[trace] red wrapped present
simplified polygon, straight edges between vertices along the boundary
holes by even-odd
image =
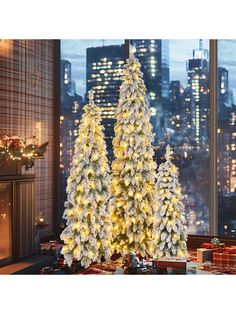
[[[202,248],[207,249],[212,249],[214,251],[218,251],[216,252],[220,251],[218,252],[223,252],[224,248],[224,244],[222,243],[221,243],[217,246],[211,243],[203,243],[202,246]]]
[[[168,267],[179,268],[186,269],[186,259],[174,257],[169,257],[171,258],[166,257],[162,257],[155,261],[153,261],[153,264],[155,264],[157,268],[164,268]]]
[[[236,246],[227,246],[229,247],[225,247],[224,252],[227,253],[232,254],[236,254]]]
[[[174,257],[169,257],[171,258],[166,257],[162,257],[157,260],[153,260],[153,267],[157,272],[159,274],[186,274],[187,266],[186,268],[187,262],[187,260],[182,258]]]
[[[225,252],[214,252],[213,255],[213,264],[220,266],[229,267],[236,267],[236,254],[233,254]]]

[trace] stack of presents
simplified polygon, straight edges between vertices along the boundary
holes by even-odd
[[[110,261],[102,260],[99,264],[94,263],[86,269],[81,267],[81,263],[75,260],[70,268],[66,265],[64,265],[64,259],[61,253],[62,244],[55,241],[51,241],[41,244],[41,254],[54,256],[55,262],[52,267],[46,267],[42,271],[42,273],[49,274],[79,274],[83,275],[88,274],[150,274],[175,274],[198,273],[197,269],[203,270],[213,273],[221,273],[236,274],[236,246],[226,246],[215,237],[211,242],[202,244],[201,247],[196,250],[189,250],[189,255],[188,262],[194,262],[189,264],[187,269],[187,259],[162,257],[157,260],[147,259],[143,259],[137,254],[129,254],[127,258],[123,258],[118,254],[113,255]],[[192,267],[196,270],[194,271],[186,271]]]
[[[209,243],[203,243],[201,248],[197,248],[197,262],[200,266],[203,265],[210,267],[210,266],[214,267],[218,267],[221,271],[228,270],[233,272],[231,273],[236,273],[236,246],[225,246],[225,244],[220,242],[219,239],[215,238]]]

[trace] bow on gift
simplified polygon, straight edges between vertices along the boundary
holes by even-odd
[[[225,245],[223,242],[222,244],[218,238],[213,238],[211,241],[211,243],[204,243],[202,244],[202,248],[209,249],[224,249]]]

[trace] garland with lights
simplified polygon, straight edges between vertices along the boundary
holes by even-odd
[[[74,259],[79,260],[82,266],[88,267],[92,262],[100,262],[102,258],[109,259],[111,255],[110,228],[110,216],[108,203],[110,196],[109,186],[110,182],[109,168],[105,141],[103,132],[104,128],[101,124],[101,119],[100,110],[95,104],[93,98],[94,91],[89,91],[89,103],[84,108],[84,113],[80,124],[79,135],[75,143],[75,153],[71,164],[70,175],[67,181],[67,201],[64,203],[66,208],[63,216],[67,221],[67,225],[61,235],[61,239],[65,242],[61,252],[65,258],[65,264],[71,265]]]
[[[165,159],[166,157],[166,162],[161,164],[158,169],[157,185],[158,193],[158,207],[157,218],[154,225],[155,235],[155,252],[154,256],[158,258],[163,256],[170,257],[187,257],[187,230],[184,205],[182,201],[183,197],[181,193],[181,187],[178,178],[178,169],[171,161],[173,154],[170,145],[167,145]]]
[[[124,76],[120,91],[120,97],[116,112],[115,136],[113,142],[114,154],[116,158],[112,164],[112,181],[111,190],[113,197],[111,201],[111,209],[112,213],[111,218],[113,222],[113,246],[116,251],[124,256],[129,253],[138,253],[144,256],[148,255],[152,256],[154,251],[153,244],[153,227],[157,196],[155,182],[157,166],[153,159],[154,152],[151,143],[153,140],[152,127],[150,121],[150,114],[148,102],[146,95],[146,88],[143,79],[139,61],[135,58],[131,48],[130,56],[124,68]]]
[[[33,143],[26,145],[23,139],[22,139],[18,136],[8,136],[6,134],[0,142],[0,165],[4,165],[6,166],[12,161],[21,161],[22,165],[23,166],[24,166],[26,170],[33,167],[34,165],[34,159],[38,159],[43,157],[48,145],[48,141],[42,144],[41,145],[37,144],[36,140],[34,137]]]

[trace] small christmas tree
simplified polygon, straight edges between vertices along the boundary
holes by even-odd
[[[153,139],[149,108],[148,102],[145,94],[146,90],[140,69],[140,64],[131,51],[130,57],[127,62],[124,68],[124,76],[120,91],[120,97],[116,113],[115,136],[113,142],[115,159],[112,165],[113,175],[111,192],[114,197],[111,202],[112,211],[113,231],[113,248],[124,256],[129,252],[139,253],[143,256],[153,254],[153,231],[154,213],[156,206],[156,187],[155,183],[156,173],[156,164],[153,160],[154,153],[151,143]]]
[[[187,257],[187,247],[186,243],[187,239],[187,231],[184,205],[182,201],[181,187],[178,181],[178,169],[171,161],[173,153],[169,145],[167,145],[165,159],[166,157],[166,162],[161,164],[158,169],[157,185],[158,193],[158,209],[157,218],[155,223],[156,241],[155,257],[161,257],[163,256],[170,257],[174,256],[179,257]]]
[[[64,213],[64,217],[67,221],[67,226],[60,236],[65,244],[62,249],[62,254],[64,254],[66,264],[71,265],[74,258],[81,261],[81,265],[87,267],[93,262],[100,262],[102,255],[107,259],[110,257],[110,248],[109,225],[110,217],[108,207],[108,202],[110,197],[109,188],[110,181],[108,161],[106,155],[106,146],[103,134],[103,126],[100,125],[101,120],[99,108],[97,108],[92,97],[94,93],[91,89],[89,93],[89,104],[85,106],[78,137],[75,143],[75,152],[71,166],[70,175],[67,181],[67,202],[65,203],[66,209]]]

